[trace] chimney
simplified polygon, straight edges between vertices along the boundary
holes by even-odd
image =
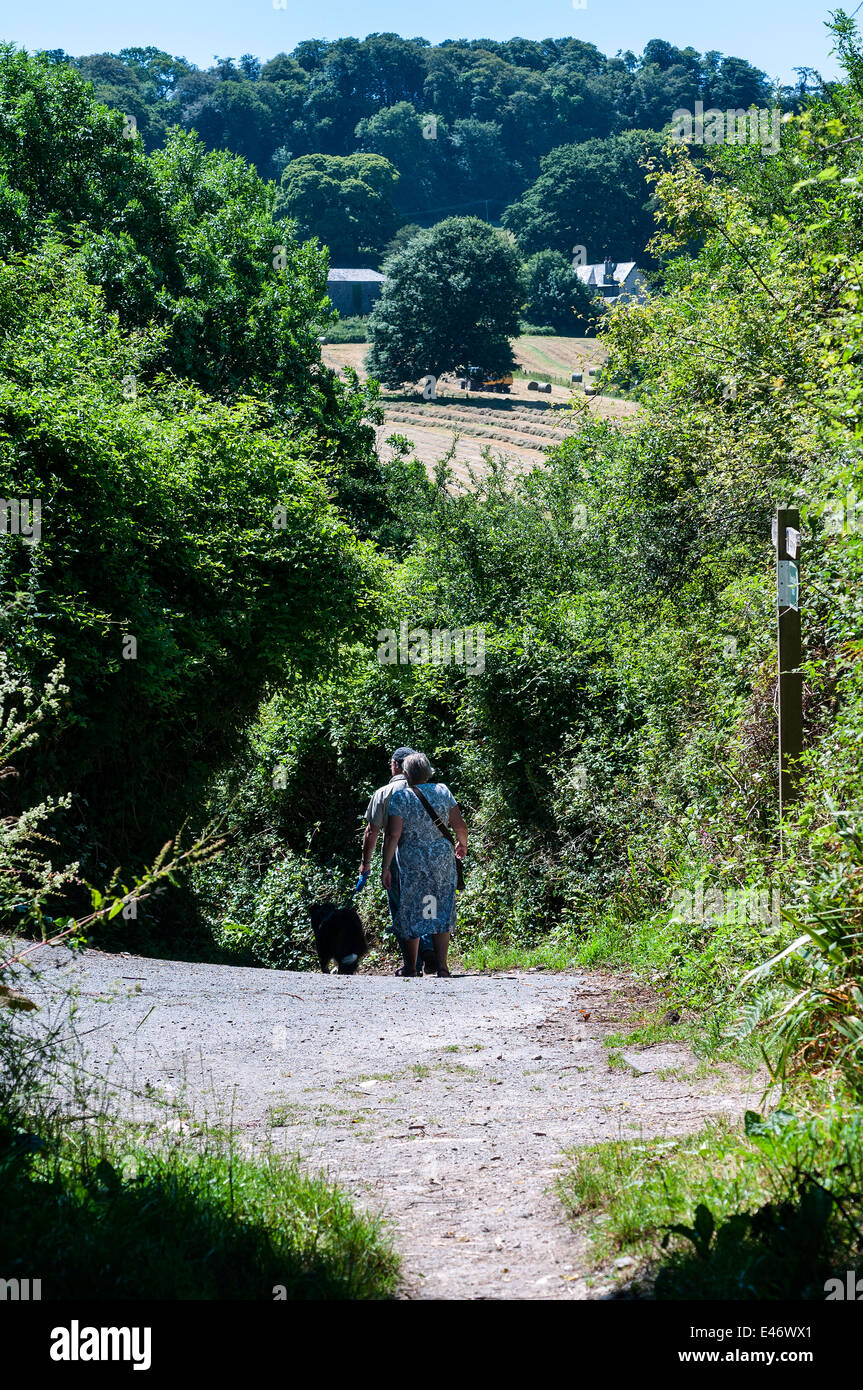
[[[604,272],[603,283],[606,285],[614,285],[614,272],[618,264],[608,257],[606,257],[604,265]]]

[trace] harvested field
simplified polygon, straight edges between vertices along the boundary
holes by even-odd
[[[557,336],[533,336],[527,335],[516,340],[514,350],[516,361],[519,367],[536,377],[561,376],[568,380],[572,372],[587,372],[591,367],[598,368],[607,360],[608,351],[593,338],[576,338]]]
[[[518,339],[514,347],[517,364],[537,381],[552,380],[551,393],[541,395],[528,389],[528,381],[517,377],[509,394],[461,391],[455,379],[440,378],[435,401],[425,401],[419,389],[404,391],[382,391],[386,423],[378,429],[379,449],[393,433],[410,438],[418,458],[431,470],[456,442],[452,468],[459,483],[469,483],[469,469],[482,469],[485,448],[496,457],[504,457],[519,470],[527,470],[540,462],[545,452],[576,431],[582,414],[626,423],[639,412],[635,402],[600,395],[587,397],[580,388],[571,389],[553,380],[600,366],[608,354],[594,339],[529,336]],[[323,346],[323,362],[336,371],[350,365],[363,379],[368,344],[335,344]]]

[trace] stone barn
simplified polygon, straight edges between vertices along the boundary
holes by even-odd
[[[328,295],[334,307],[342,317],[364,316],[369,314],[381,291],[381,287],[386,277],[379,272],[369,269],[336,269],[329,270],[327,285]]]

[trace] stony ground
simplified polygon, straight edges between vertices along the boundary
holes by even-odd
[[[605,1273],[592,1270],[581,1242],[565,1222],[554,1188],[565,1149],[606,1137],[687,1133],[718,1112],[737,1115],[756,1098],[756,1082],[726,1066],[705,1071],[680,1043],[624,1052],[628,1066],[611,1068],[603,1034],[626,1027],[639,993],[631,980],[599,974],[520,972],[411,980],[369,975],[343,977],[163,961],[89,951],[78,957],[56,952],[37,987],[58,1006],[71,980],[79,992],[78,1030],[94,1070],[139,1091],[167,1089],[199,1112],[229,1116],[250,1143],[270,1142],[327,1171],[366,1209],[383,1212],[403,1259],[405,1298],[550,1299],[594,1297],[610,1287]]]

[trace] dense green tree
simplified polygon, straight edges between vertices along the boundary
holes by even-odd
[[[424,230],[418,223],[406,223],[401,226],[384,249],[384,260],[395,252],[399,251],[419,232]]]
[[[358,123],[355,133],[359,150],[375,154],[387,160],[400,174],[393,196],[394,205],[405,215],[414,216],[439,201],[443,163],[443,152],[447,134],[446,126],[431,114],[428,118],[421,116],[409,102],[401,102],[381,109],[373,116]]]
[[[363,396],[321,369],[318,336],[329,311],[326,293],[327,255],[313,243],[297,244],[289,229],[273,219],[275,193],[244,160],[221,151],[208,152],[192,134],[173,129],[165,147],[146,156],[139,139],[127,139],[122,114],[94,103],[85,83],[73,69],[34,60],[7,48],[0,52],[0,94],[5,115],[0,131],[0,251],[28,250],[38,244],[47,220],[79,247],[83,263],[127,328],[136,329],[155,323],[166,329],[155,366],[169,370],[222,397],[255,391],[291,413],[292,428],[319,437],[319,456],[333,464],[372,458],[372,432],[359,424]]]
[[[139,140],[123,137],[135,133],[118,111],[94,105],[82,78],[69,66],[32,59],[7,44],[0,46],[0,91],[3,103],[3,119],[0,125],[0,179],[7,192],[0,210],[0,254],[30,247],[48,219],[58,220],[65,229],[81,222],[89,227],[106,227],[117,217],[117,208],[146,198],[147,177]]]
[[[628,123],[638,128],[657,130],[670,122],[673,111],[679,108],[694,110],[694,103],[699,97],[701,86],[697,72],[693,72],[689,65],[679,63],[664,69],[655,64],[646,64],[642,66],[633,81],[627,102]]]
[[[524,316],[531,323],[538,326],[550,326],[562,333],[583,332],[586,326],[594,324],[600,312],[594,303],[590,292],[577,275],[570,259],[557,251],[542,251],[527,259],[524,268],[526,302]]]
[[[617,260],[640,259],[653,230],[651,195],[646,181],[645,158],[660,153],[662,140],[650,132],[629,131],[612,138],[561,147],[543,158],[540,178],[504,213],[503,225],[514,234],[523,252],[530,254],[548,248],[568,254],[576,244],[586,246],[588,262],[600,261],[607,253]]]
[[[230,149],[261,169],[265,169],[272,156],[277,139],[301,111],[304,91],[300,84],[280,82],[261,82],[249,80],[226,80],[220,83],[197,117],[196,127],[204,142],[212,149]]]
[[[5,50],[0,61],[0,496],[42,500],[42,539],[31,547],[14,535],[0,535],[0,610],[4,646],[37,685],[51,662],[66,661],[70,720],[37,775],[73,791],[82,829],[76,853],[150,857],[192,807],[200,776],[220,763],[268,679],[329,659],[337,633],[354,621],[350,592],[365,586],[363,552],[336,505],[367,535],[381,514],[367,393],[322,368],[317,337],[327,317],[326,256],[313,242],[299,247],[287,228],[273,221],[274,191],[239,156],[207,151],[195,135],[173,130],[165,147],[147,155],[118,112],[97,104],[80,75],[67,66]]]
[[[328,246],[332,263],[341,266],[355,266],[378,260],[382,250],[399,223],[392,199],[392,193],[399,174],[386,159],[374,154],[356,154],[348,157],[319,155],[300,156],[285,167],[275,208],[276,218],[290,218],[295,224],[300,238],[316,237]]]
[[[474,117],[456,120],[453,124],[449,140],[451,148],[449,158],[452,169],[450,185],[451,195],[461,203],[489,203],[488,215],[497,218],[519,184],[519,168],[509,157],[503,141],[501,127],[495,122],[484,122]],[[480,210],[471,208],[471,212]]]
[[[736,57],[715,55],[719,61],[710,69],[704,71],[705,105],[719,107],[723,109],[755,106],[762,107],[775,104],[775,97],[763,73],[744,60]]]
[[[367,360],[369,371],[390,386],[478,364],[493,371],[512,367],[511,338],[516,337],[523,292],[518,254],[509,237],[479,220],[471,218],[449,218],[431,229],[419,233],[386,262],[386,282],[367,324],[372,347]]]
[[[333,510],[324,485],[266,402],[248,397],[223,405],[191,385],[150,375],[160,350],[161,330],[125,334],[98,290],[87,282],[82,260],[61,245],[49,245],[0,270],[0,496],[42,499],[41,539],[31,547],[14,535],[0,535],[0,622],[3,645],[20,667],[38,677],[63,659],[70,693],[69,722],[27,781],[39,794],[53,785],[72,791],[86,834],[75,846],[88,854],[95,836],[104,859],[151,857],[182,821],[193,798],[196,779],[225,760],[240,723],[253,711],[264,681],[328,661],[335,635],[355,621],[357,586],[364,587],[362,549]]]

